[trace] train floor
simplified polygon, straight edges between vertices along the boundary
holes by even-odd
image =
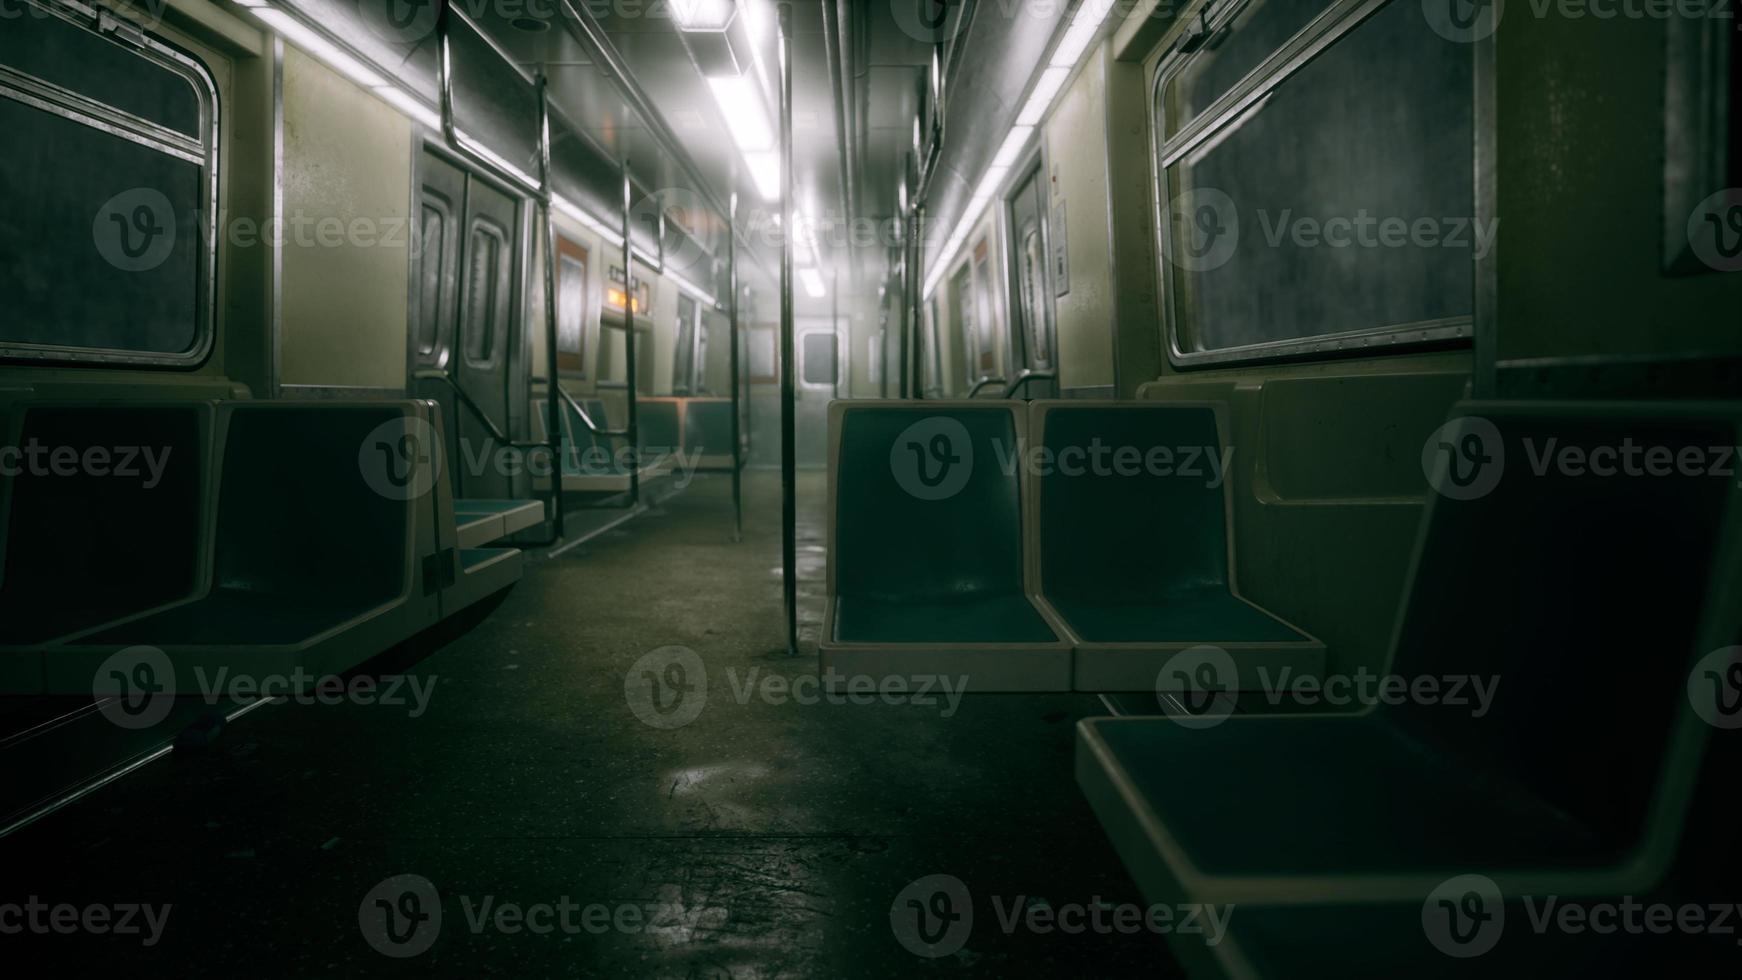
[[[409,680],[330,703],[277,703],[237,719],[206,749],[177,752],[0,841],[0,913],[11,903],[49,924],[0,937],[0,948],[38,947],[65,973],[102,963],[153,976],[329,976],[402,971],[427,975],[724,977],[1167,976],[1175,972],[1161,936],[1142,930],[1082,927],[1084,911],[1141,901],[1072,780],[1074,720],[1105,711],[1088,695],[944,695],[830,699],[802,677],[814,677],[823,587],[825,474],[800,473],[801,656],[783,651],[778,474],[746,472],[744,540],[732,543],[729,478],[709,475],[634,521],[557,556],[533,555],[524,579],[466,631],[409,663],[364,672],[402,671]],[[972,923],[965,940],[918,948],[891,912],[950,875],[970,901],[950,907]],[[646,655],[674,645],[695,652],[707,678],[642,672]],[[672,713],[671,691],[645,696],[654,678],[703,697]]]

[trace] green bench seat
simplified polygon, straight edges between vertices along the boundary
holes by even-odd
[[[53,690],[90,690],[94,666],[117,649],[139,645],[161,648],[174,666],[280,675],[340,673],[433,623],[440,617],[439,583],[424,581],[420,556],[435,554],[438,520],[449,537],[456,531],[450,502],[438,516],[432,504],[449,493],[446,481],[424,475],[439,456],[416,445],[390,480],[369,467],[375,445],[421,444],[423,434],[433,433],[439,447],[440,420],[427,402],[305,402],[220,402],[215,412],[218,447],[216,513],[210,545],[210,586],[188,600],[67,639],[44,654],[45,681]]]
[[[1489,875],[1505,893],[1645,894],[1661,882],[1669,866],[1717,741],[1689,697],[1695,664],[1742,636],[1742,563],[1736,539],[1741,510],[1735,479],[1708,475],[1607,476],[1530,464],[1546,447],[1663,446],[1676,456],[1742,441],[1733,406],[1475,403],[1459,406],[1466,432],[1494,426],[1484,452],[1505,462],[1493,489],[1467,499],[1431,494],[1387,673],[1403,679],[1487,678],[1493,696],[1483,709],[1428,699],[1376,704],[1349,715],[1086,719],[1079,724],[1077,782],[1137,883],[1152,901],[1232,901],[1247,905],[1416,903],[1447,877],[1467,873]]]
[[[210,542],[208,492],[214,412],[210,401],[179,403],[73,404],[22,404],[0,431],[6,446],[44,449],[34,466],[21,455],[14,473],[0,478],[0,537],[3,544],[0,586],[0,693],[33,694],[43,690],[42,649],[73,635],[187,599],[204,589],[210,573],[204,554]],[[81,465],[56,473],[50,452],[65,447],[82,462],[93,449],[103,452],[102,473]]]
[[[564,446],[561,461],[563,491],[569,493],[596,494],[620,494],[630,490],[631,471],[624,466],[620,440],[597,435],[565,400],[563,419]],[[662,458],[642,459],[638,478],[645,482],[665,475],[670,471],[669,460]],[[547,400],[536,398],[533,402],[534,436],[539,442],[544,440],[548,417]],[[603,428],[610,428],[603,401],[597,398],[580,401],[589,418]],[[542,491],[549,485],[543,476],[535,479],[535,488]]]
[[[1035,603],[1027,582],[1021,482],[1015,469],[1001,464],[1020,442],[1024,419],[1019,406],[1010,403],[916,402],[854,400],[830,405],[828,596],[819,651],[823,665],[841,676],[965,675],[970,691],[1069,690],[1070,650],[1049,614]]]
[[[1031,402],[1030,430],[1039,449],[1028,466],[1035,502],[1039,557],[1038,584],[1043,601],[1056,611],[1075,647],[1074,680],[1077,690],[1101,692],[1156,691],[1161,669],[1173,655],[1193,646],[1212,645],[1228,654],[1238,675],[1227,682],[1249,690],[1259,685],[1261,669],[1318,675],[1324,664],[1324,644],[1243,597],[1238,587],[1230,529],[1231,483],[1220,407],[1214,404],[1084,401]]]
[[[685,399],[682,411],[683,421],[683,450],[693,458],[698,468],[706,470],[730,469],[732,465],[732,402],[730,398],[705,397],[692,397]]]

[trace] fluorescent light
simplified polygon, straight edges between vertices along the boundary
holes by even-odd
[[[1050,59],[1050,65],[1069,68],[1075,66],[1100,28],[1115,0],[1085,0],[1078,9],[1066,33]]]
[[[812,298],[821,298],[826,295],[826,289],[820,271],[813,267],[807,267],[799,270],[799,276],[808,296]]]
[[[750,80],[742,76],[708,77],[709,87],[735,141],[740,149],[746,153],[769,149],[774,145],[775,135],[764,110],[761,97]]]
[[[995,168],[1001,167],[1007,168],[1013,165],[1018,154],[1022,149],[1033,132],[1033,126],[1014,126],[993,159],[991,166]]]
[[[390,84],[377,86],[373,89],[376,95],[401,112],[432,130],[438,130],[442,127],[439,114],[406,91]]]
[[[988,168],[974,194],[974,200],[988,201],[996,194],[997,190],[1009,173],[1009,167],[995,165]]]
[[[744,158],[753,181],[762,197],[768,201],[779,201],[781,194],[781,168],[779,154],[772,150],[755,152],[744,152]]]
[[[687,31],[721,32],[728,28],[736,11],[734,0],[668,0],[672,18],[680,29]]]
[[[299,48],[338,71],[352,81],[369,88],[376,88],[387,84],[386,80],[363,63],[283,11],[271,8],[257,7],[251,8],[254,15],[292,42]]]
[[[766,33],[768,22],[761,0],[743,0],[743,12],[747,29],[753,42],[757,45],[761,43]]]
[[[1053,99],[1071,73],[1072,68],[1063,66],[1053,66],[1043,71],[1016,121],[1017,126],[1032,126],[1037,125],[1050,107]]]

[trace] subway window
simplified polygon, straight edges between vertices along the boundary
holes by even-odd
[[[1473,46],[1444,38],[1430,27],[1415,3],[1249,1],[1225,8],[1206,25],[1207,42],[1164,58],[1157,75],[1154,105],[1161,273],[1169,295],[1164,311],[1172,358],[1180,362],[1225,360],[1463,338],[1470,336],[1475,262],[1492,246],[1493,226],[1478,219],[1473,182]]]
[[[8,133],[0,160],[0,294],[7,297],[7,311],[0,318],[0,357],[166,364],[197,364],[211,345],[216,204],[217,94],[201,62],[107,13],[44,6],[20,0],[22,15],[9,18],[0,34],[0,129]]]
[[[838,372],[838,341],[833,331],[817,331],[802,335],[800,352],[801,378],[804,385],[831,387],[837,384]]]
[[[466,298],[466,314],[463,324],[465,349],[469,360],[476,364],[485,365],[494,362],[499,321],[505,318],[511,267],[505,233],[492,223],[480,219],[474,223],[468,248],[469,270]]]
[[[557,358],[559,371],[574,377],[585,377],[585,318],[588,305],[588,252],[585,247],[565,237],[557,238]]]

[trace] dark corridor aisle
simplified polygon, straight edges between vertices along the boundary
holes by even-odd
[[[530,561],[525,579],[474,628],[417,662],[386,704],[275,704],[236,721],[211,748],[160,761],[0,843],[0,902],[172,905],[155,947],[134,938],[5,937],[53,949],[67,973],[105,961],[152,976],[336,976],[400,969],[427,975],[732,977],[969,975],[1154,976],[1172,972],[1158,935],[1042,931],[1006,921],[1013,913],[1139,900],[1071,777],[1074,719],[1101,712],[1093,697],[931,694],[933,703],[818,703],[816,687],[779,681],[815,676],[814,648],[822,570],[822,473],[802,474],[800,536],[807,652],[795,661],[780,654],[778,479],[756,471],[746,477],[746,540],[731,544],[729,484],[722,477],[700,481],[655,511],[556,559]],[[904,949],[889,915],[904,886],[933,874],[958,877],[972,900],[972,931],[959,951],[930,960]],[[369,944],[358,916],[398,874],[426,878],[440,909],[403,945]],[[688,686],[692,676],[669,674],[673,645],[695,652],[707,677],[670,713],[648,705],[648,675]]]

